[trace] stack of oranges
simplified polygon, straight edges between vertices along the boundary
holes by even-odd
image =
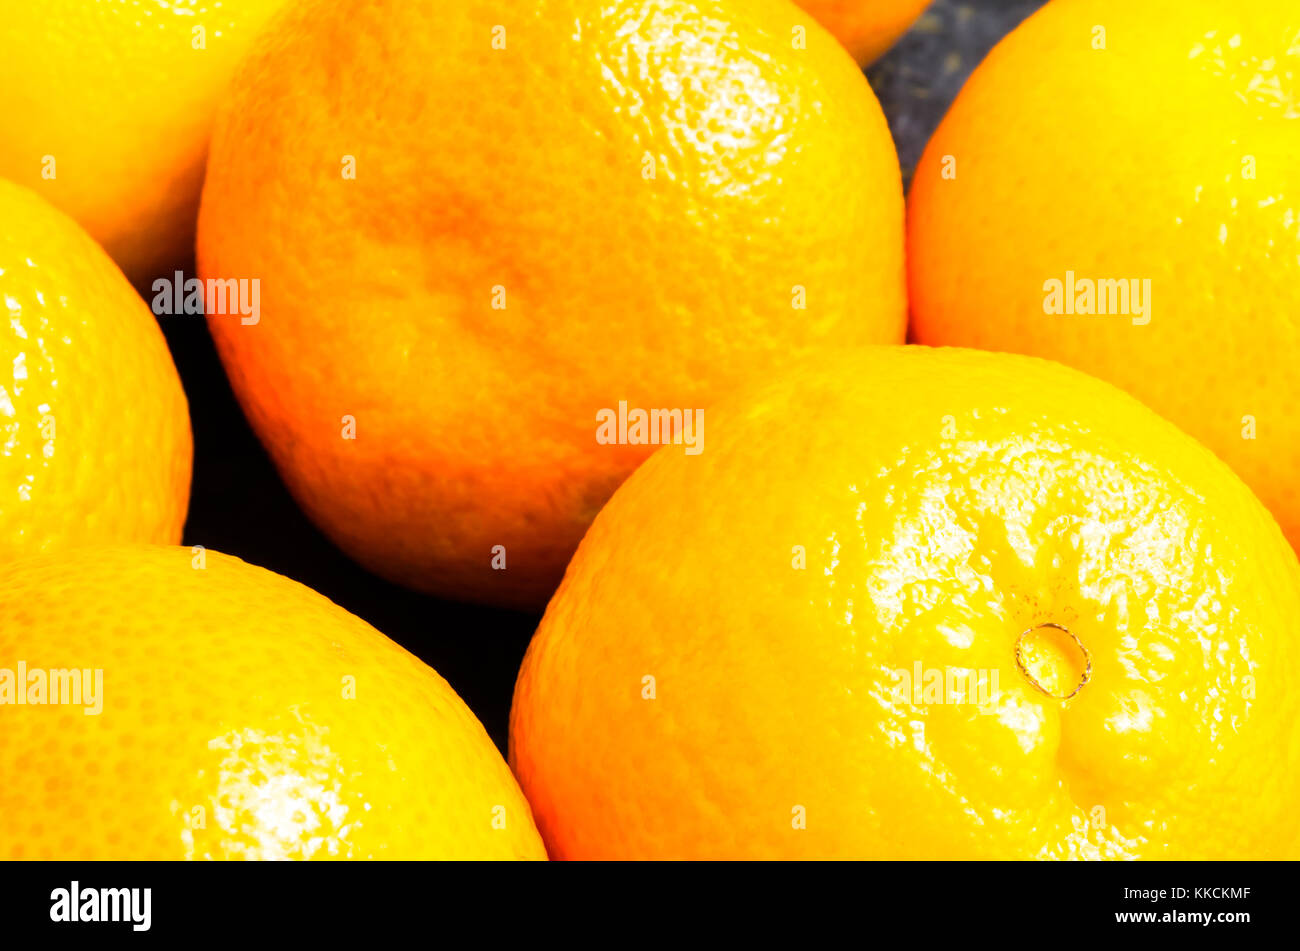
[[[1300,14],[1284,0],[1231,6],[1212,0],[1049,0],[979,66],[929,144],[906,200],[888,124],[861,70],[921,15],[925,0],[724,0],[401,3],[396,0],[204,0],[151,4],[51,0],[1,13],[0,301],[0,773],[29,780],[0,786],[0,858],[1300,858],[1299,690],[1286,677],[1300,659],[1300,413],[1300,242]],[[368,624],[292,580],[182,540],[193,453],[186,394],[142,290],[200,304],[236,397],[295,500],[335,544],[370,572],[430,595],[545,613],[518,674],[506,761],[447,681]],[[198,270],[182,288],[168,280],[193,253]]]

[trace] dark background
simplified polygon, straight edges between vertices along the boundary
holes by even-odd
[[[202,318],[177,316],[160,320],[189,398],[195,445],[193,485],[184,543],[231,554],[299,581],[361,617],[425,661],[445,677],[480,718],[497,745],[505,752],[509,711],[516,672],[539,616],[438,600],[391,585],[354,565],[306,519],[290,496],[236,403]],[[866,72],[888,116],[907,182],[928,138],[967,76],[997,40],[1045,0],[938,0],[897,46]],[[195,273],[192,263],[184,269],[188,277]]]

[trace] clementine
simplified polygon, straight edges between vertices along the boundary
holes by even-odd
[[[526,802],[482,726],[443,678],[355,616],[291,580],[216,552],[156,546],[79,550],[0,564],[0,775],[0,859],[546,858]]]
[[[5,4],[0,16],[0,112],[6,117],[0,135],[0,175],[26,185],[79,221],[137,284],[168,265],[183,263],[190,253],[212,116],[237,61],[255,33],[284,0],[44,0]]]
[[[1271,516],[1232,472],[1204,448],[1116,388],[1044,360],[963,350],[868,348],[810,362],[713,408],[710,442],[697,457],[667,446],[636,471],[596,518],[549,607],[520,670],[511,721],[511,760],[553,858],[1300,858],[1299,692],[1292,675],[1300,656],[1300,566]]]
[[[829,30],[860,64],[867,65],[888,50],[906,31],[932,0],[796,0],[798,5]]]
[[[0,559],[77,544],[179,541],[188,503],[192,449],[187,402],[165,341],[152,314],[108,256],[74,222],[27,189],[0,179],[0,295],[6,321],[0,332],[0,365],[8,369],[0,381]]]
[[[209,323],[236,393],[295,497],[332,539],[366,566],[391,579],[438,594],[533,608],[546,602],[588,523],[617,485],[656,447],[635,437],[601,442],[597,424],[624,404],[631,410],[695,411],[733,383],[818,347],[901,341],[905,322],[901,184],[888,128],[863,75],[823,30],[809,29],[807,49],[793,49],[790,30],[811,21],[784,0],[675,0],[661,5],[587,0],[536,0],[507,9],[484,0],[438,5],[347,0],[297,4],[265,32],[241,70],[218,120],[201,209],[197,253],[204,278],[261,279],[261,319],[254,325],[216,316]]]
[[[1296,250],[1300,170],[1300,8],[1288,0],[1230,4],[1205,0],[1152,0],[1142,3],[1060,0],[1050,3],[1006,38],[974,73],[933,138],[916,172],[909,201],[909,258],[914,337],[919,342],[1021,352],[1057,359],[1119,384],[1225,458],[1272,511],[1294,545],[1300,543],[1300,373],[1300,256]]]

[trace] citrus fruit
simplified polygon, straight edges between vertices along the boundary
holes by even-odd
[[[152,314],[108,256],[75,223],[27,189],[0,179],[0,300],[5,321],[0,334],[0,446],[0,559],[77,543],[130,542],[178,543],[187,508],[192,448],[187,402],[165,341]]]
[[[674,0],[657,6],[588,0],[522,3],[510,10],[484,0],[437,6],[348,1],[296,5],[264,32],[244,64],[218,120],[200,214],[198,266],[206,279],[260,278],[261,319],[253,325],[218,315],[209,324],[237,396],[297,500],[333,540],[367,567],[398,582],[443,595],[533,608],[545,603],[590,520],[620,481],[655,448],[633,429],[602,442],[597,425],[605,412],[677,410],[681,423],[729,385],[819,346],[901,341],[905,322],[901,187],[897,160],[883,116],[862,74],[833,40],[785,0]],[[792,23],[807,26],[807,49],[792,48]]]
[[[0,45],[7,53],[0,62],[0,112],[6,117],[0,136],[0,175],[31,187],[79,221],[136,282],[169,265],[183,263],[190,252],[212,114],[237,59],[255,31],[284,0],[43,0],[37,3],[7,3],[0,15]]]
[[[215,552],[160,546],[133,546],[37,556],[0,566],[0,757],[0,857],[33,859],[380,858],[545,858],[526,803],[503,760],[476,719],[443,678],[378,632],[318,594],[284,577]],[[19,661],[27,667],[27,705],[14,705]],[[32,702],[33,679],[46,681],[43,704]],[[75,678],[83,693],[66,693]]]
[[[861,65],[869,64],[886,51],[911,25],[932,0],[796,0],[799,6],[826,28],[850,53]]]
[[[1300,267],[1296,224],[1300,184],[1300,8],[1289,2],[1224,3],[1189,0],[1122,3],[1070,0],[1050,3],[1002,42],[972,76],[925,151],[910,194],[909,253],[914,336],[918,342],[1021,352],[1057,359],[1119,385],[1199,439],[1230,464],[1273,512],[1293,544],[1300,544],[1300,374]]]
[[[662,448],[619,489],[588,531],[530,646],[517,684],[511,720],[511,759],[552,858],[1251,858],[1300,856],[1299,692],[1293,674],[1300,657],[1300,567],[1273,519],[1231,471],[1205,449],[1121,391],[1057,364],[1022,356],[898,347],[827,356],[729,398],[710,411],[711,442],[698,457]]]

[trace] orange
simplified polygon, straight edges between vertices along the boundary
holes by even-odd
[[[284,0],[43,0],[6,3],[0,17],[0,112],[5,118],[0,136],[0,175],[31,187],[79,221],[107,250],[133,280],[138,281],[170,265],[183,263],[190,252],[212,116],[237,59],[257,29]]]
[[[655,445],[597,442],[601,411],[701,408],[731,384],[819,346],[901,341],[905,322],[901,183],[889,131],[865,78],[832,39],[784,0],[674,0],[660,5],[586,0],[533,0],[508,10],[488,0],[439,5],[345,1],[296,5],[256,43],[217,122],[199,222],[199,268],[207,279],[261,279],[261,319],[255,325],[218,315],[209,324],[238,397],[295,497],[330,537],[365,566],[398,582],[443,595],[540,609],[597,509]],[[792,26],[806,27],[807,49],[793,49]]]
[[[891,47],[906,31],[932,0],[796,0],[799,6],[831,32],[859,63],[865,65],[871,63]]]
[[[74,544],[100,544],[108,541],[178,543],[187,510],[192,450],[187,402],[165,341],[152,314],[107,255],[76,224],[28,190],[0,179],[0,304],[5,322],[0,328],[0,552],[0,562],[18,553],[32,553]]]
[[[910,196],[909,244],[914,336],[920,342],[1022,352],[1057,359],[1120,385],[1206,444],[1229,463],[1273,512],[1293,544],[1300,544],[1300,373],[1300,258],[1297,241],[1300,178],[1300,7],[1289,0],[1232,3],[1185,0],[1130,3],[1054,0],[1009,36],[975,72],[925,151]]]
[[[0,859],[545,858],[529,809],[507,767],[477,720],[442,677],[356,617],[294,581],[215,552],[156,546],[132,546],[41,556],[0,566],[0,770]],[[25,663],[27,705],[15,705],[20,663]]]
[[[1300,858],[1300,686],[1300,566],[1272,518],[1229,469],[1194,441],[1110,385],[1044,360],[953,349],[868,348],[803,365],[708,410],[709,443],[698,457],[665,446],[621,487],[589,530],[529,649],[516,688],[511,725],[511,761],[553,858]]]

